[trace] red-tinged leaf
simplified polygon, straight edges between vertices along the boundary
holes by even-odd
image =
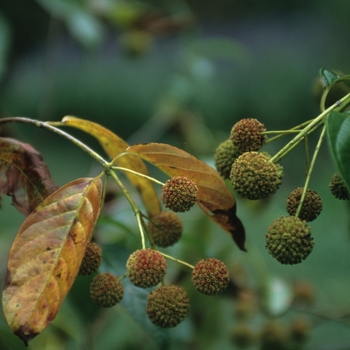
[[[72,285],[79,270],[86,246],[90,239],[99,214],[102,198],[102,184],[100,178],[82,178],[71,182],[59,189],[48,197],[30,214],[22,225],[13,243],[9,255],[6,280],[2,296],[3,311],[6,319],[12,331],[26,343],[32,339],[46,328],[57,314],[61,304]]]
[[[213,168],[186,152],[173,146],[167,144],[153,143],[131,145],[125,153],[136,154],[142,158],[155,166],[171,177],[180,176],[186,176],[196,183],[198,190],[197,203],[206,214],[217,224],[230,234],[240,249],[245,251],[244,245],[245,241],[245,230],[240,220],[236,215],[236,202],[233,194],[229,191],[220,175]]]
[[[95,137],[100,143],[107,155],[112,159],[113,159],[119,155],[127,149],[129,145],[118,136],[109,130],[98,124],[90,121],[70,116],[66,116],[61,120],[65,125],[77,128],[86,132]],[[151,216],[158,214],[161,210],[161,208],[158,196],[152,182],[146,178],[138,176],[128,172],[125,173],[129,180],[139,192],[148,213]],[[148,176],[148,171],[142,160],[138,157],[131,156],[129,157],[124,157],[116,159],[115,162],[118,166],[126,168],[143,174]]]
[[[30,145],[10,138],[0,138],[0,193],[12,196],[12,200],[13,204],[19,211],[25,215],[29,215],[36,206],[45,198],[58,188],[51,179],[49,171],[40,154]]]

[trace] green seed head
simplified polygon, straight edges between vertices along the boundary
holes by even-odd
[[[150,249],[142,249],[138,250],[131,254],[127,262],[126,267],[128,276],[130,280],[134,285],[138,287],[145,288],[151,287],[156,285],[162,281],[165,275],[167,266],[165,258],[159,252],[149,248]]]
[[[283,166],[269,162],[270,156],[264,152],[265,153],[255,152],[247,152],[239,156],[233,164],[231,170],[230,177],[232,185],[235,191],[243,197],[249,199],[254,200],[266,198],[276,192],[282,183],[283,175]]]
[[[97,271],[101,264],[102,260],[102,253],[101,249],[97,244],[93,243],[88,243],[83,257],[79,272],[79,275],[86,276],[86,275],[90,275],[95,272]]]
[[[218,172],[224,179],[229,179],[232,165],[235,160],[241,153],[235,147],[230,139],[228,139],[220,144],[216,150],[215,155],[215,165]]]
[[[226,289],[228,285],[229,281],[229,273],[227,268],[225,264],[219,260],[214,258],[208,258],[204,259],[197,263],[192,272],[192,281],[196,289],[200,292],[207,295],[214,295],[219,293]]]
[[[174,244],[180,239],[183,231],[183,224],[181,220],[177,214],[172,211],[164,211],[152,217],[148,224],[148,230],[152,237],[154,242],[157,246],[165,248]]]
[[[335,173],[331,178],[329,185],[330,190],[333,196],[338,199],[343,200],[349,200],[350,198],[350,194],[348,189],[345,183],[341,177],[338,173]]]
[[[184,289],[176,285],[172,285],[170,286],[165,286],[159,287],[152,291],[148,296],[146,310],[149,318],[153,324],[163,328],[168,328],[175,327],[183,321],[188,314],[190,306],[189,299]]]
[[[114,306],[119,303],[122,299],[124,294],[124,290],[123,286],[116,276],[107,272],[96,275],[93,279],[90,286],[90,296],[93,301],[99,306],[107,308]]]
[[[261,133],[267,131],[264,125],[256,119],[250,118],[239,120],[232,128],[230,135],[230,139],[231,139],[235,148],[241,153],[260,150],[267,140],[267,135],[261,135]]]
[[[303,261],[312,251],[314,244],[313,238],[311,236],[311,229],[307,224],[307,223],[299,218],[292,216],[288,216],[286,217],[281,217],[273,222],[268,229],[266,236],[266,247],[271,255],[282,264],[297,264]]]
[[[315,220],[322,210],[323,205],[322,200],[318,194],[314,191],[308,189],[305,196],[304,200],[303,205],[299,214],[299,219],[305,220],[309,222]],[[287,211],[290,216],[294,216],[295,215],[301,199],[303,188],[297,188],[289,194],[287,201]]]
[[[182,176],[178,176],[171,179],[167,180],[162,189],[162,194],[161,198],[163,203],[165,207],[175,212],[185,212],[189,210],[193,207],[196,202],[198,189],[195,183],[190,179],[186,177]]]

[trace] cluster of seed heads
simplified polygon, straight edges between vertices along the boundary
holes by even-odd
[[[275,193],[281,186],[284,174],[282,165],[274,162],[272,156],[260,150],[267,142],[266,128],[258,119],[247,118],[239,121],[232,127],[229,139],[221,143],[215,151],[215,161],[216,169],[223,178],[231,182],[233,190],[242,197],[251,200],[258,200],[267,198]],[[288,216],[275,220],[266,233],[266,247],[271,255],[282,264],[297,264],[304,260],[312,251],[314,243],[311,233],[311,229],[306,223],[314,220],[320,215],[323,205],[322,200],[316,191],[299,187],[290,193],[287,199],[286,208]],[[350,200],[350,193],[345,183],[339,174],[334,174],[329,184],[329,188],[334,197],[344,200]]]
[[[147,299],[146,310],[149,318],[152,323],[160,327],[165,328],[175,327],[184,320],[189,313],[190,306],[190,302],[185,290],[181,286],[173,285],[168,286],[164,285],[164,278],[166,273],[167,265],[165,258],[160,252],[150,248],[137,250],[130,255],[126,263],[126,275],[132,284],[140,288],[146,288],[157,287],[149,293]],[[192,274],[192,279],[195,289],[204,294],[209,295],[214,295],[219,293],[225,289],[229,282],[229,273],[227,268],[223,262],[213,258],[200,260],[194,268]],[[120,278],[109,272],[103,272],[96,275],[92,280],[90,287],[90,294],[92,301],[101,307],[107,308],[112,307],[120,303],[124,295],[124,288]],[[97,272],[102,260],[102,253],[100,248],[94,243],[89,243],[86,248],[85,254],[80,269],[80,275],[88,275]],[[175,219],[176,227],[180,223],[170,214],[170,222]],[[160,220],[160,224],[164,226],[164,222]],[[168,217],[170,212],[166,212]]]

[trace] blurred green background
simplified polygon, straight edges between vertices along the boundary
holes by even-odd
[[[102,124],[132,144],[151,141],[168,143],[184,149],[213,166],[215,148],[229,136],[232,125],[243,117],[258,118],[269,130],[287,129],[319,115],[316,81],[321,67],[349,74],[350,28],[348,22],[350,3],[344,0],[324,1],[273,0],[161,1],[77,0],[1,0],[0,8],[0,117],[23,116],[41,120],[60,121],[64,115],[73,115]],[[240,349],[232,336],[243,323],[255,336],[248,349],[262,349],[261,333],[267,323],[277,319],[281,328],[279,335],[288,336],[294,319],[304,318],[310,325],[306,341],[289,343],[289,349],[333,350],[350,349],[349,206],[333,198],[328,190],[328,181],[336,169],[324,143],[309,186],[323,198],[324,208],[319,218],[311,224],[315,245],[314,251],[301,265],[283,266],[269,256],[265,248],[265,233],[270,223],[285,213],[285,201],[290,191],[303,185],[305,174],[305,150],[300,146],[280,162],[285,168],[284,185],[269,201],[249,202],[237,197],[238,213],[246,228],[248,253],[240,252],[230,237],[209,221],[198,208],[181,216],[186,227],[181,243],[164,251],[192,264],[205,257],[216,257],[224,261],[231,271],[232,285],[219,297],[200,296],[190,284],[190,270],[169,261],[168,283],[178,283],[186,289],[191,300],[191,315],[176,329],[160,330],[148,321],[144,308],[148,291],[140,290],[124,280],[125,296],[121,304],[109,310],[99,310],[89,300],[89,278],[78,277],[70,293],[52,324],[29,344],[28,349],[52,350],[61,349],[199,349]],[[15,124],[1,129],[2,133],[32,144],[42,154],[50,169],[54,181],[60,186],[76,178],[96,174],[101,170],[86,154],[57,136],[31,126]],[[95,238],[104,250],[104,261],[101,270],[123,275],[128,254],[141,247],[134,216],[124,199],[119,196],[105,210],[113,222],[101,220]],[[10,204],[10,198],[3,198],[1,213],[0,277],[3,284],[8,252],[16,233],[24,219]],[[25,348],[10,331],[1,313],[0,320],[0,349],[20,349]],[[102,151],[96,141],[75,130],[68,130],[98,151]],[[295,287],[303,283],[309,294],[299,302],[295,296]],[[283,139],[265,147],[272,155],[288,140]],[[238,311],[242,305],[253,307],[244,318]],[[309,146],[312,151],[318,139],[310,137]],[[152,174],[164,180],[164,176],[151,169]],[[273,349],[286,349],[275,345]]]

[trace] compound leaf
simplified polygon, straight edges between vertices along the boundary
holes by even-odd
[[[8,324],[13,332],[26,343],[32,339],[46,328],[56,315],[64,299],[72,285],[78,272],[85,251],[86,245],[90,240],[91,234],[99,215],[102,198],[102,183],[100,178],[81,178],[73,181],[59,189],[48,197],[30,214],[22,225],[12,245],[9,255],[6,279],[2,297],[3,311]]]
[[[98,124],[90,121],[70,116],[67,116],[62,119],[62,123],[65,125],[77,128],[86,132],[95,137],[100,143],[107,155],[112,159],[113,159],[119,155],[128,148],[128,144],[118,136],[109,130]],[[152,182],[146,178],[141,177],[125,171],[126,176],[139,192],[148,213],[151,216],[158,214],[161,210],[159,199]],[[123,157],[115,160],[115,164],[143,174],[148,175],[148,171],[143,161],[139,157],[133,156],[128,157]]]
[[[241,250],[245,250],[244,246],[245,240],[245,230],[240,220],[236,215],[236,202],[233,194],[229,191],[220,175],[213,168],[186,152],[171,145],[158,143],[147,143],[130,146],[125,152],[129,154],[136,154],[142,158],[155,166],[171,177],[178,176],[186,176],[196,183],[198,188],[197,203],[207,216],[231,235],[235,242]]]
[[[51,179],[49,171],[40,154],[30,145],[10,138],[0,138],[0,193],[12,196],[12,200],[13,204],[19,211],[25,215],[29,215],[36,206],[45,198],[58,188]]]

